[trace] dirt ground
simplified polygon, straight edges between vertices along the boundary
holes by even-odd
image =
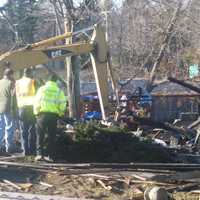
[[[112,177],[116,177],[112,180],[106,180],[106,175],[95,174],[73,175],[66,175],[62,172],[54,171],[47,173],[38,172],[30,170],[11,168],[1,168],[0,179],[0,190],[4,192],[17,192],[37,194],[48,195],[59,195],[65,197],[81,198],[94,199],[117,199],[135,199],[134,197],[138,196],[142,197],[142,190],[139,189],[141,186],[130,184],[129,180],[125,178],[120,172],[112,173]],[[21,188],[18,189],[5,182],[5,180],[15,184],[17,186]],[[113,180],[117,178],[118,180]]]
[[[200,171],[184,172],[179,173],[171,171],[153,171],[149,172],[120,169],[117,170],[109,168],[97,169],[94,168],[90,169],[61,168],[53,169],[40,169],[32,168],[33,164],[29,163],[29,167],[17,167],[0,164],[0,192],[11,192],[53,196],[53,195],[62,197],[71,198],[107,200],[144,200],[143,194],[146,188],[156,186],[163,187],[167,190],[173,189],[173,200],[195,200],[199,199],[199,193],[195,194],[191,193],[191,190],[199,191]]]

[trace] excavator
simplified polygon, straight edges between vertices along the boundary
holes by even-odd
[[[100,105],[103,120],[106,120],[107,118],[106,110],[108,109],[108,100],[109,96],[108,91],[108,68],[107,68],[109,60],[108,47],[105,35],[102,26],[98,24],[93,26],[93,33],[91,39],[87,42],[79,42],[70,44],[60,45],[53,45],[57,42],[72,37],[73,33],[69,32],[65,33],[65,34],[54,37],[32,44],[26,46],[26,47],[5,53],[0,56],[0,75],[3,71],[8,66],[15,71],[25,68],[47,63],[51,61],[62,60],[69,56],[78,56],[84,54],[89,54],[90,56],[94,74]]]

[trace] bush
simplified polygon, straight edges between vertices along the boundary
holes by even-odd
[[[116,162],[120,163],[129,162],[170,162],[171,160],[170,156],[167,151],[160,146],[152,143],[151,140],[142,140],[136,137],[132,134],[128,132],[117,127],[109,128],[105,128],[97,123],[90,123],[86,124],[79,124],[75,127],[76,135],[74,140],[71,139],[63,133],[58,136],[56,142],[57,144],[55,150],[58,159],[64,159],[71,162]]]

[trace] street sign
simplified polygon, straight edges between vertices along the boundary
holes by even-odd
[[[198,64],[192,64],[194,65],[190,65],[189,68],[189,77],[192,78],[197,77],[199,74],[199,68]]]

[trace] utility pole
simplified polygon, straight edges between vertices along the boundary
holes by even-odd
[[[18,24],[13,24],[14,29],[15,33],[15,41],[18,45],[19,43],[19,39],[18,28]]]
[[[108,72],[110,76],[111,84],[112,82],[112,87],[116,97],[117,106],[119,106],[120,102],[119,101],[118,87],[117,86],[116,79],[114,77],[114,72],[113,72],[111,56],[108,51],[108,62],[107,66]],[[106,29],[106,40],[109,46],[109,13],[110,15],[109,6],[109,0],[101,0],[100,4],[102,11],[102,13],[105,17]]]
[[[73,91],[72,84],[73,80],[72,75],[72,60],[71,56],[66,58],[66,64],[67,78],[66,76],[67,82],[67,89],[68,103],[69,117],[74,117],[73,98]],[[69,20],[66,18],[64,22],[64,25],[65,33],[70,32],[74,31],[71,29],[73,29],[71,20]],[[71,44],[72,42],[72,37],[68,37],[70,38],[66,38],[65,41],[66,45]]]
[[[80,64],[81,66],[80,60],[80,56],[73,56],[72,59],[72,71],[73,83],[72,87],[73,85],[73,95],[74,93],[73,100],[74,98],[73,102],[74,114],[74,118],[79,119],[80,119]]]

